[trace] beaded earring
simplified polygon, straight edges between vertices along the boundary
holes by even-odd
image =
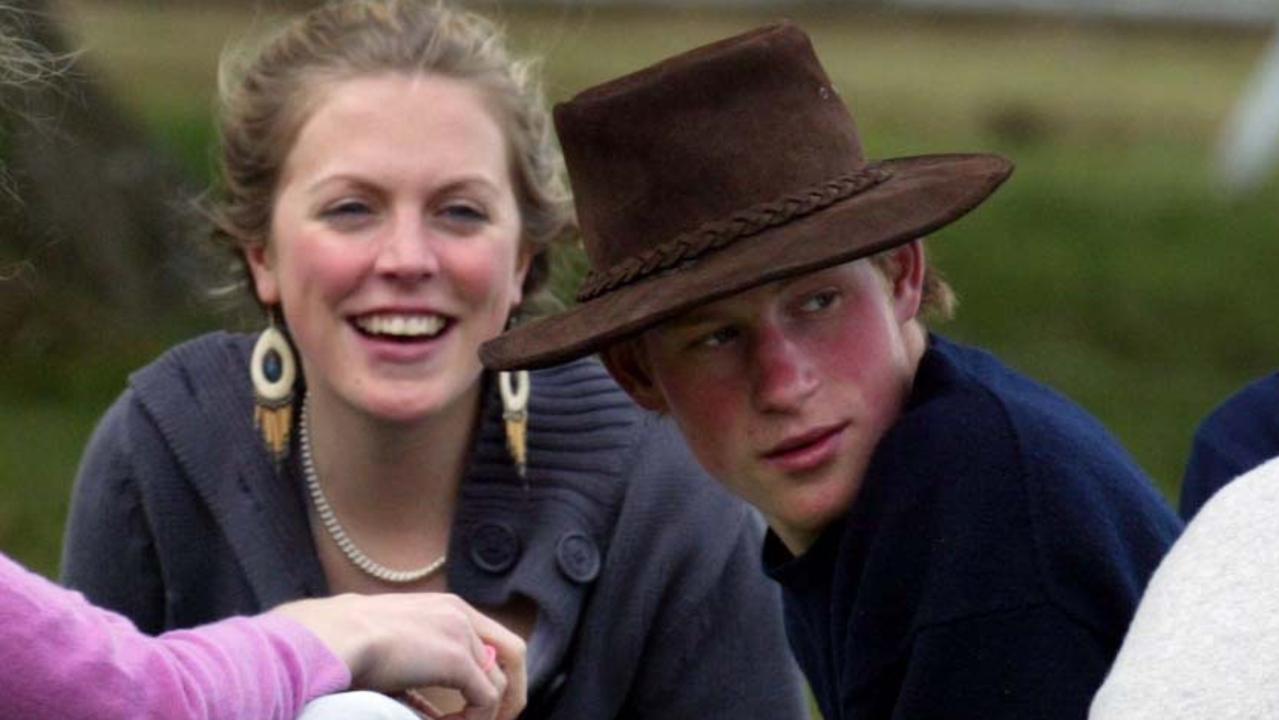
[[[519,476],[523,479],[526,475],[528,404],[531,392],[531,383],[530,374],[525,369],[512,372],[503,371],[498,373],[498,381],[503,409],[507,447]]]
[[[254,424],[261,434],[272,459],[279,465],[288,455],[295,381],[297,376],[297,365],[292,349],[285,335],[276,327],[274,309],[268,312],[269,325],[259,336],[254,346],[250,363],[250,371],[255,400]]]

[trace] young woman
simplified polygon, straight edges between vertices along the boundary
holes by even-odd
[[[295,717],[309,699],[353,685],[395,691],[423,684],[456,688],[466,698],[472,719],[513,718],[524,704],[524,644],[512,633],[456,600],[436,594],[345,595],[286,603],[258,617],[229,619],[207,626],[150,638],[118,614],[92,606],[81,595],[59,587],[0,555],[0,665],[10,670],[0,674],[0,693],[5,717],[113,720],[117,718],[285,720]],[[0,3],[0,84],[19,87],[54,74],[57,62],[30,46],[19,43],[9,29],[20,17],[17,11]],[[306,713],[322,708],[312,703]]]
[[[533,374],[485,375],[476,353],[546,281],[546,247],[566,230],[569,212],[547,116],[526,64],[511,60],[492,25],[471,14],[412,0],[334,1],[300,18],[264,48],[223,95],[224,202],[215,209],[219,237],[233,250],[273,323],[259,339],[219,333],[181,345],[132,377],[129,388],[103,419],[83,462],[69,522],[64,568],[66,582],[152,631],[187,626],[305,596],[409,590],[454,593],[528,640],[530,693],[525,718],[803,717],[804,710],[786,649],[777,596],[756,570],[761,529],[754,514],[705,479],[670,424],[639,413],[594,360],[573,363]],[[444,712],[462,704],[446,693],[417,695]]]

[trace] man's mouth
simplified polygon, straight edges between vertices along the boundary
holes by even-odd
[[[780,459],[813,447],[830,438],[844,429],[848,425],[845,423],[837,423],[832,425],[820,427],[789,438],[777,444],[763,454],[764,459]]]
[[[452,321],[444,316],[432,313],[373,313],[354,317],[352,323],[361,334],[367,337],[398,342],[412,342],[435,338],[448,328]]]

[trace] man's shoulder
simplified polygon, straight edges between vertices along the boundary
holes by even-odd
[[[877,463],[887,454],[897,476],[914,476],[935,507],[931,511],[947,525],[976,523],[993,515],[1026,520],[1002,525],[1005,533],[1029,533],[1039,537],[1063,533],[1078,539],[1099,533],[1128,517],[1127,523],[1158,528],[1151,533],[1168,539],[1175,535],[1179,524],[1144,472],[1121,445],[1094,417],[1059,393],[1012,370],[987,353],[942,342],[940,365],[924,369],[932,394],[906,412],[876,454]],[[964,511],[971,519],[954,517]]]
[[[1012,460],[1032,476],[1048,473],[1056,484],[1061,475],[1085,477],[1090,475],[1121,476],[1149,484],[1149,480],[1115,436],[1087,410],[1058,391],[1011,368],[986,352],[947,342],[942,347],[950,378],[921,410],[925,415],[925,429],[945,440],[953,452],[965,452],[975,457],[1013,455]]]
[[[1002,384],[1008,371],[989,354],[933,336],[916,373],[911,394],[901,415],[878,444],[870,473],[885,472],[885,464],[896,474],[919,474],[932,477],[957,477],[1016,465],[1016,420],[1024,410],[1013,406],[1026,404],[1027,400],[1009,392]]]

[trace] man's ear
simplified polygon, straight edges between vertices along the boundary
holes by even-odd
[[[668,406],[664,395],[653,380],[647,360],[647,355],[639,337],[616,342],[599,353],[603,363],[615,380],[630,396],[640,406],[650,411],[664,413],[668,411]]]
[[[890,250],[889,280],[895,317],[899,323],[905,323],[916,318],[919,314],[922,302],[926,273],[926,260],[922,239],[917,239]]]
[[[258,243],[246,247],[243,251],[253,282],[256,295],[261,304],[268,307],[278,305],[280,301],[280,294],[277,280],[274,269],[274,258],[265,243]]]

